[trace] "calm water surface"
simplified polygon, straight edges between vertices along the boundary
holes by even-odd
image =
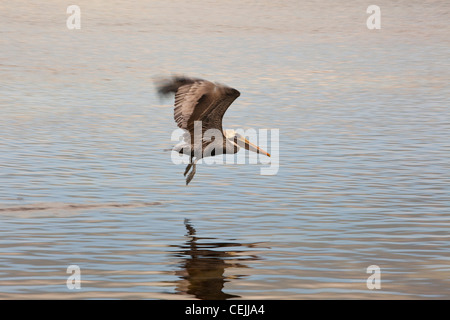
[[[146,1],[75,1],[81,8],[81,30],[67,30],[67,5],[54,0],[42,4],[0,1],[0,245],[0,298],[67,298],[227,299],[412,298],[450,299],[450,86],[450,45],[448,21],[449,1],[378,1],[382,15],[381,30],[367,30],[366,1],[324,1],[304,4],[299,1]],[[279,172],[273,176],[260,175],[261,164],[199,166],[193,182],[186,188],[182,165],[174,165],[165,149],[173,146],[170,137],[174,126],[172,100],[161,100],[154,94],[154,76],[183,73],[226,83],[241,91],[241,97],[230,107],[224,119],[225,128],[280,129]],[[69,290],[66,285],[68,265],[78,265],[81,270],[81,290]],[[366,269],[373,264],[381,268],[381,290],[368,290]]]

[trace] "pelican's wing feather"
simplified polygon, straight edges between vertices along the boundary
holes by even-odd
[[[195,121],[202,121],[204,130],[211,128],[215,128],[222,131],[222,119],[227,109],[240,94],[238,90],[220,84],[216,84],[206,80],[193,78],[179,77],[174,77],[159,87],[159,93],[166,94],[171,92],[175,93],[175,101],[174,118],[177,124],[180,128],[185,129],[192,133]]]

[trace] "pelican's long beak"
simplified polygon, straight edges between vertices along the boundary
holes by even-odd
[[[271,155],[256,145],[250,142],[245,138],[239,135],[235,137],[237,140],[238,145],[250,151],[256,152],[257,153],[261,153],[267,155],[269,158]]]

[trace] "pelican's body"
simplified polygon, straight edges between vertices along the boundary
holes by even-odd
[[[240,94],[238,90],[232,88],[224,85],[213,83],[207,80],[183,77],[174,77],[168,80],[164,80],[159,86],[158,91],[161,94],[175,93],[175,101],[174,118],[178,126],[187,131],[187,137],[189,142],[175,150],[179,152],[190,156],[190,162],[187,167],[184,174],[185,175],[192,169],[186,180],[186,185],[190,182],[195,174],[196,170],[196,162],[200,159],[206,156],[213,156],[223,154],[230,154],[237,153],[240,147],[270,156],[267,152],[252,144],[246,139],[232,130],[223,130],[222,125],[222,119],[227,109]],[[212,131],[214,139],[210,136]]]

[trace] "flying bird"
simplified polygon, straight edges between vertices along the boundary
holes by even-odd
[[[223,130],[222,125],[222,119],[226,111],[236,98],[240,97],[240,92],[233,88],[220,84],[201,79],[181,76],[175,76],[171,78],[160,80],[157,86],[158,93],[161,95],[175,94],[174,113],[174,118],[179,128],[186,130],[185,138],[188,142],[185,145],[174,150],[182,154],[186,154],[190,156],[190,160],[184,173],[185,177],[191,169],[191,171],[186,179],[186,186],[192,180],[196,172],[196,164],[201,158],[223,154],[233,154],[238,152],[241,147],[251,151],[264,154],[270,157],[270,154],[250,142],[244,137],[233,130]],[[209,138],[207,134],[208,130],[219,133]]]

